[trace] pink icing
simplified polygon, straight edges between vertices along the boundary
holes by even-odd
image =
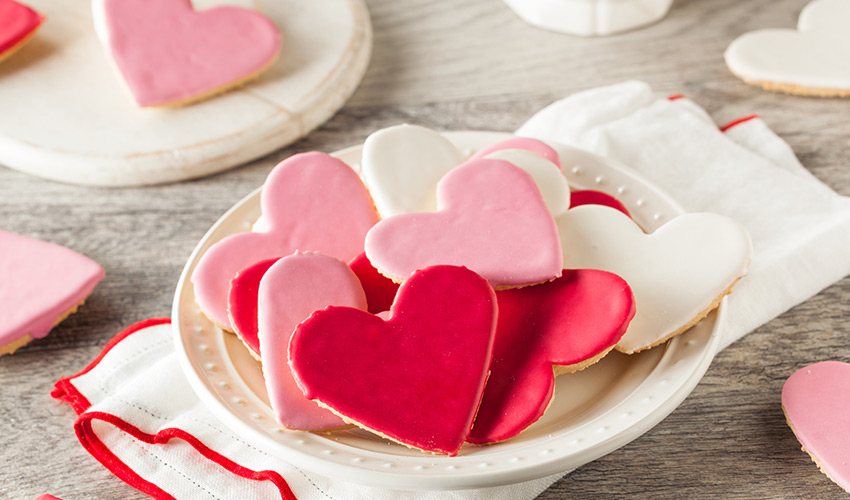
[[[631,216],[627,208],[616,198],[604,192],[593,190],[576,190],[571,193],[570,202],[570,209],[578,206],[591,204],[596,205],[604,205],[615,209],[630,217]]]
[[[481,159],[497,151],[509,149],[520,149],[534,152],[553,163],[560,169],[562,169],[559,154],[552,147],[541,141],[534,139],[522,137],[515,137],[494,144],[480,150],[473,155],[470,159]]]
[[[229,290],[227,307],[229,319],[234,332],[249,349],[254,357],[259,358],[260,354],[258,334],[258,296],[260,282],[267,270],[279,259],[272,258],[257,262],[238,272],[231,282]]]
[[[367,298],[368,308],[369,312],[375,314],[389,310],[395,298],[399,285],[391,280],[380,274],[363,253],[350,262],[349,265],[360,281]]]
[[[287,361],[290,338],[297,325],[310,316],[313,312],[331,305],[352,307],[361,310],[366,310],[366,297],[357,278],[343,261],[317,253],[291,255],[280,259],[267,271],[260,284],[259,297],[259,341],[265,381],[271,404],[278,422],[285,428],[304,430],[326,430],[343,427],[347,425],[341,418],[306,398],[294,380]]]
[[[296,379],[307,397],[319,401],[362,426],[403,444],[430,452],[456,455],[468,434],[482,397],[492,354],[497,312],[495,293],[484,279],[465,268],[450,266],[436,266],[415,272],[400,288],[394,304],[385,319],[354,308],[333,307],[317,312],[298,326],[290,344],[290,364]]]
[[[365,235],[378,218],[371,199],[357,174],[343,162],[323,153],[311,152],[296,155],[284,160],[271,171],[263,187],[261,202],[263,217],[269,226],[266,232],[234,234],[214,244],[201,257],[192,275],[196,300],[204,313],[213,321],[223,327],[231,329],[227,311],[227,298],[231,281],[237,272],[261,260],[289,255],[297,250],[318,252],[347,261],[362,253]]]
[[[190,0],[103,0],[109,51],[139,106],[153,106],[189,100],[245,79],[262,70],[274,60],[280,50],[281,35],[274,23],[258,12],[233,6],[222,6],[195,12]]]
[[[418,269],[441,264],[465,266],[487,278],[494,287],[511,286],[548,281],[560,275],[563,259],[557,228],[534,181],[528,173],[506,161],[489,159],[470,161],[454,169],[441,179],[437,187],[438,213],[409,213],[396,215],[382,221],[368,232],[365,245],[367,257],[381,273],[397,280],[405,279]]]
[[[844,489],[850,491],[850,364],[836,361],[826,361],[814,364],[799,370],[789,377],[783,386],[781,398],[785,414],[804,450],[811,454],[825,473]]]
[[[61,315],[83,301],[104,277],[104,271],[96,262],[68,248],[13,233],[0,230],[0,302],[3,306],[3,320],[0,324],[0,345],[8,344],[29,334],[33,338],[41,338],[47,335]]]
[[[12,0],[0,0],[0,60],[7,52],[16,48],[30,37],[40,26],[44,22],[45,17],[27,6],[21,4]]]
[[[624,333],[635,312],[634,300],[631,290],[625,281],[615,274],[594,270],[565,270],[560,278],[544,284],[496,292],[499,309],[498,324],[491,372],[480,409],[468,441],[477,444],[495,443],[515,436],[542,417],[552,398],[554,386],[553,365],[575,365],[606,352],[615,346]]]

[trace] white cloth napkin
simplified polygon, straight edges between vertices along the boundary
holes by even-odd
[[[723,131],[693,101],[655,96],[648,86],[634,81],[579,93],[545,108],[518,130],[518,134],[564,142],[622,161],[676,197],[688,210],[720,212],[735,217],[751,230],[755,252],[748,277],[740,282],[730,298],[729,324],[724,346],[808,297],[850,272],[850,199],[839,196],[814,178],[799,164],[789,147],[758,118],[747,119]],[[306,471],[263,452],[219,422],[192,391],[177,362],[168,320],[149,320],[119,334],[90,366],[78,375],[58,381],[54,396],[69,402],[79,415],[74,427],[84,447],[118,477],[155,498],[215,499],[383,500],[531,500],[558,478],[558,475],[512,486],[453,492],[413,492],[384,490],[346,483]]]

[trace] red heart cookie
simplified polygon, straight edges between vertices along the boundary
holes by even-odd
[[[781,396],[782,406],[789,424],[802,446],[826,475],[844,489],[850,492],[850,364],[836,361],[825,361],[802,368],[789,377],[783,387]]]
[[[237,86],[254,77],[272,63],[280,50],[281,35],[274,23],[258,12],[238,7],[224,6],[198,11],[194,10],[190,0],[97,0],[94,4],[94,14],[98,33],[139,106],[150,106],[180,104],[204,98],[230,87]]]
[[[486,280],[466,268],[451,266],[434,266],[415,272],[401,287],[386,320],[357,309],[340,307],[331,307],[315,313],[297,327],[290,342],[289,361],[296,380],[308,398],[330,408],[350,422],[405,445],[430,452],[456,455],[468,435],[481,399],[491,360],[497,313],[495,293]]]
[[[570,200],[570,209],[582,205],[601,205],[610,207],[615,209],[630,217],[631,216],[627,208],[616,198],[604,192],[593,190],[576,190],[571,193]]]
[[[454,169],[441,179],[437,187],[438,213],[407,213],[393,216],[380,222],[367,233],[365,247],[368,258],[381,273],[397,281],[404,280],[416,270],[435,265],[455,265],[468,267],[488,280],[494,287],[523,285],[551,280],[561,274],[562,254],[557,228],[532,177],[520,168],[504,160],[482,159],[470,161]]]
[[[360,281],[366,295],[368,304],[368,312],[375,314],[389,310],[395,298],[399,285],[391,280],[380,274],[363,253],[350,262],[349,265]]]
[[[310,152],[293,156],[279,163],[269,175],[263,187],[261,202],[263,217],[268,227],[268,231],[241,233],[229,236],[212,245],[201,257],[192,275],[196,300],[204,313],[213,321],[225,329],[231,329],[227,311],[227,301],[231,280],[241,270],[261,260],[289,255],[298,250],[319,252],[347,262],[363,252],[363,244],[366,233],[378,219],[372,200],[357,174],[345,163],[324,153]]]
[[[32,9],[13,0],[0,0],[0,61],[10,56],[32,37],[44,21],[45,17]]]
[[[468,441],[477,445],[503,441],[517,435],[541,417],[552,399],[554,386],[553,364],[562,373],[580,370],[599,360],[613,348],[623,335],[635,311],[633,295],[627,283],[616,274],[594,270],[565,270],[560,278],[540,285],[497,291],[499,317],[491,372],[478,415]]]
[[[231,282],[229,291],[227,308],[229,320],[234,332],[246,346],[256,359],[260,360],[260,351],[258,335],[258,293],[261,280],[267,271],[279,258],[272,258],[257,262],[238,272]]]

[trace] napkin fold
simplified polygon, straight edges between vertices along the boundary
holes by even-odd
[[[579,93],[550,105],[530,119],[516,134],[567,143],[620,161],[674,196],[687,210],[720,212],[737,219],[750,229],[755,249],[749,275],[739,282],[729,300],[728,324],[723,341],[724,347],[741,336],[850,273],[850,199],[838,195],[807,172],[784,141],[777,137],[758,116],[745,117],[720,128],[703,109],[682,96],[657,97],[646,83],[629,82]],[[186,380],[177,361],[169,319],[153,319],[134,325],[116,336],[89,366],[77,375],[58,381],[52,396],[68,402],[78,414],[74,429],[84,448],[118,477],[145,493],[159,499],[238,498],[300,500],[522,500],[535,498],[561,474],[511,486],[448,492],[397,491],[356,485],[311,473],[264,452],[225,426],[205,407]]]

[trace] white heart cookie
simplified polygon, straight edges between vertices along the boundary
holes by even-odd
[[[521,149],[506,149],[496,151],[485,156],[485,158],[505,160],[521,168],[531,175],[542,195],[545,203],[551,214],[555,217],[562,214],[568,210],[570,205],[570,191],[568,181],[558,166],[534,152]]]
[[[463,153],[441,134],[425,127],[404,124],[383,129],[371,134],[364,143],[361,162],[362,172],[379,214],[385,219],[398,214],[413,212],[436,212],[436,185],[443,176],[466,159]]]
[[[764,29],[745,34],[731,43],[725,53],[726,64],[733,73],[749,84],[762,86],[766,90],[825,97],[850,96],[850,13],[850,0],[815,0],[807,5],[800,14],[797,29]]]
[[[694,213],[678,216],[651,234],[645,234],[633,220],[615,209],[598,205],[585,205],[571,209],[556,219],[564,253],[564,269],[588,268],[605,270],[619,275],[628,282],[635,296],[636,314],[626,333],[616,347],[621,352],[632,353],[655,346],[686,330],[718,305],[721,298],[729,292],[738,279],[746,274],[752,252],[751,240],[745,228],[730,217],[708,213]]]
[[[364,143],[361,164],[363,175],[378,211],[383,219],[403,213],[437,211],[436,186],[443,176],[466,160],[462,152],[440,133],[424,127],[404,124],[383,129],[371,134]],[[555,216],[565,212],[569,207],[569,186],[559,166],[535,152],[523,149],[511,148],[494,150],[486,157],[508,161],[529,173],[537,184],[551,213]]]

